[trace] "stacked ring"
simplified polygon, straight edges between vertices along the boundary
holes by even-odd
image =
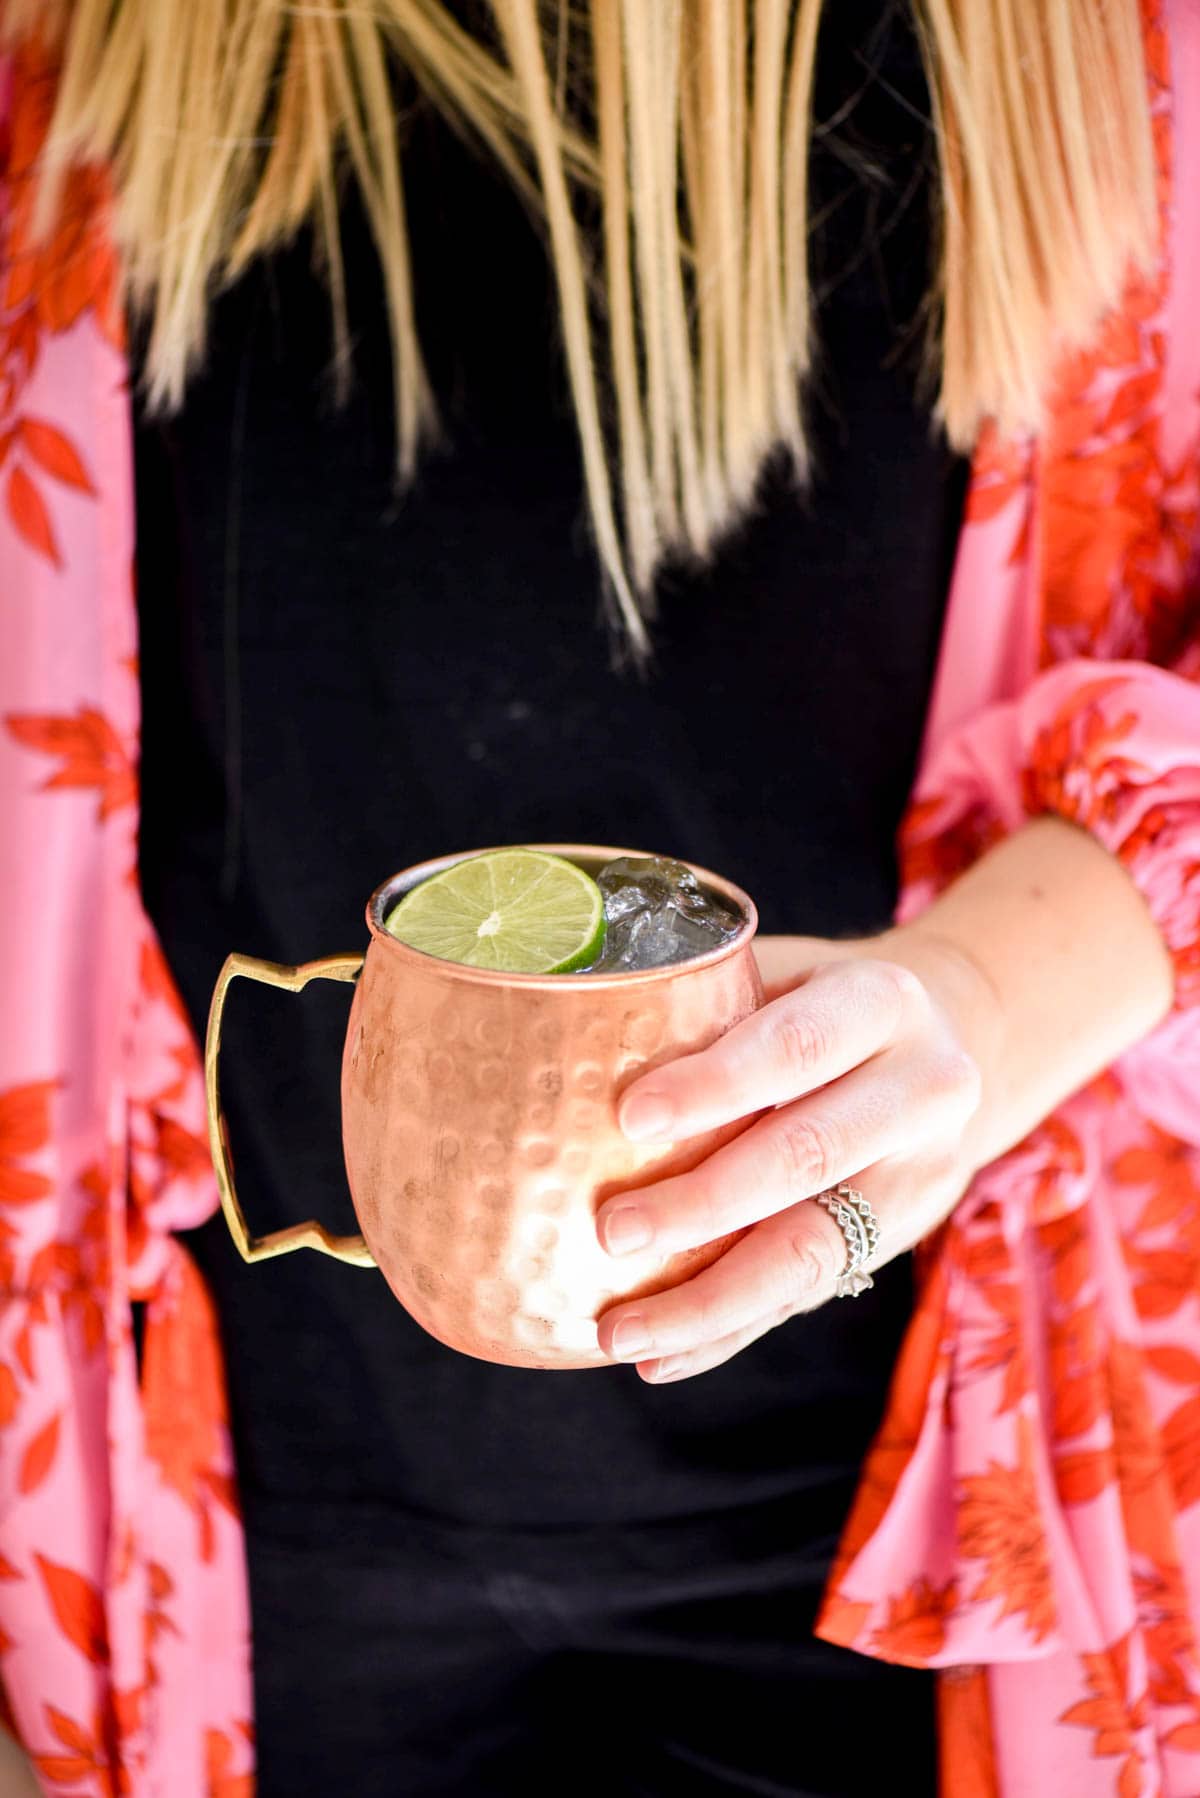
[[[839,1298],[856,1297],[873,1286],[873,1281],[865,1266],[878,1250],[880,1239],[879,1223],[871,1206],[859,1191],[845,1182],[814,1196],[816,1202],[829,1212],[841,1231],[847,1245],[847,1262],[837,1280],[836,1294]]]

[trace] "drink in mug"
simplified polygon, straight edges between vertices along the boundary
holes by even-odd
[[[702,881],[688,865],[668,858],[623,856],[602,863],[591,875],[586,864],[543,851],[515,847],[465,858],[411,888],[385,918],[385,927],[400,940],[441,959],[516,973],[605,973],[645,971],[705,953],[736,937],[745,917],[743,909]]]
[[[687,1170],[746,1127],[746,1120],[675,1144],[630,1144],[617,1126],[616,1105],[625,1087],[651,1067],[706,1046],[763,1002],[752,942],[758,918],[749,896],[715,874],[667,859],[584,845],[541,845],[442,858],[391,877],[367,901],[368,952],[286,968],[236,954],[227,960],[214,993],[206,1055],[210,1135],[225,1214],[240,1251],[254,1261],[307,1246],[380,1271],[412,1317],[447,1345],[488,1360],[529,1367],[567,1368],[609,1364],[596,1342],[596,1319],[611,1303],[675,1285],[723,1253],[732,1236],[668,1257],[649,1250],[612,1262],[595,1236],[595,1211],[612,1194]],[[343,1140],[348,1177],[362,1236],[333,1237],[315,1220],[256,1240],[248,1229],[234,1185],[216,1073],[222,1015],[229,982],[239,975],[298,990],[315,976],[355,983],[342,1069]]]

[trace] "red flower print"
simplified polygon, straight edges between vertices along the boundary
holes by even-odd
[[[129,1780],[115,1753],[115,1731],[111,1713],[99,1708],[90,1730],[48,1703],[43,1707],[48,1725],[60,1746],[53,1752],[33,1755],[34,1765],[45,1780],[68,1785],[88,1780],[88,1798],[119,1798],[130,1790]]]
[[[1172,1484],[1178,1505],[1182,1510],[1200,1500],[1200,1394],[1184,1402],[1168,1417],[1162,1429],[1162,1437]]]
[[[875,1652],[891,1661],[913,1666],[926,1666],[942,1649],[945,1642],[947,1619],[958,1604],[957,1584],[952,1580],[940,1588],[920,1577],[906,1592],[889,1601],[887,1621],[875,1631],[873,1642]]]
[[[77,1182],[77,1192],[85,1199],[86,1209],[75,1214],[72,1242],[52,1242],[39,1251],[30,1265],[30,1282],[36,1287],[53,1282],[59,1287],[63,1312],[78,1321],[84,1354],[90,1356],[99,1350],[105,1340],[105,1314],[101,1299],[109,1278],[108,1197],[106,1178],[97,1164],[82,1171]],[[29,1302],[28,1317],[17,1337],[17,1352],[28,1378],[33,1379],[32,1350],[34,1328],[48,1321],[41,1291],[35,1291]]]
[[[967,518],[972,521],[986,520],[996,515],[1020,491],[1030,475],[1030,458],[1028,449],[1002,437],[992,422],[982,428],[975,448],[972,465],[972,490],[968,498]]]
[[[140,985],[145,998],[165,1005],[187,1033],[190,1056],[194,1062],[195,1054],[190,1022],[177,988],[157,939],[151,936],[142,942],[139,964]]]
[[[983,1296],[1002,1321],[997,1329],[966,1362],[966,1373],[979,1373],[1004,1368],[1004,1378],[996,1408],[998,1414],[1012,1410],[1029,1386],[1029,1372],[1022,1341],[1020,1294],[1016,1285],[995,1283],[982,1288]]]
[[[93,497],[96,490],[78,451],[62,431],[47,421],[23,417],[11,434],[19,447],[23,448],[40,468],[62,484],[75,488]]]
[[[35,1560],[60,1630],[89,1661],[103,1667],[107,1661],[107,1630],[103,1603],[99,1590],[91,1580],[71,1568],[55,1564],[37,1553]]]
[[[22,466],[18,465],[11,469],[6,488],[6,506],[10,519],[21,536],[56,567],[61,567],[61,557],[48,510],[38,488]]]
[[[971,1279],[983,1282],[995,1280],[1011,1271],[1012,1255],[1004,1238],[1000,1209],[994,1202],[982,1204],[973,1220],[969,1237],[963,1242],[961,1253],[963,1265]]]
[[[936,797],[915,802],[910,808],[901,827],[900,852],[905,883],[911,886],[929,885],[935,890],[941,890],[976,861],[1004,832],[987,806],[981,803],[960,813],[948,814],[945,799]]]
[[[147,1452],[158,1466],[164,1481],[190,1505],[198,1505],[200,1481],[220,1456],[226,1419],[223,1397],[214,1404],[214,1393],[221,1391],[214,1377],[220,1370],[219,1352],[208,1298],[189,1263],[182,1293],[173,1300],[172,1316],[148,1319],[143,1376]]]
[[[1014,514],[1017,525],[1007,559],[1011,566],[1023,558],[1028,538],[1032,484],[1032,461],[1029,447],[1003,438],[992,423],[987,423],[981,432],[972,458],[972,475],[964,516],[967,523],[985,523],[998,516],[1019,497],[1022,502],[1020,511]]]
[[[1050,1335],[1051,1369],[1053,1382],[1067,1379],[1075,1369],[1096,1366],[1101,1353],[1102,1337],[1098,1307],[1093,1301],[1079,1305],[1064,1317],[1052,1321]]]
[[[1055,1625],[1056,1615],[1047,1545],[1041,1524],[1028,1425],[1023,1419],[1019,1426],[1020,1451],[1017,1465],[1008,1467],[993,1460],[986,1473],[963,1479],[958,1521],[960,1551],[965,1558],[985,1561],[985,1571],[970,1597],[975,1604],[1000,1599],[999,1619],[1022,1614],[1035,1641],[1041,1641]]]
[[[26,748],[61,758],[62,766],[43,783],[42,790],[94,788],[100,793],[99,819],[136,800],[136,771],[131,756],[113,727],[98,710],[81,704],[75,715],[10,715],[5,721],[10,734]]]
[[[1106,1407],[1108,1396],[1107,1372],[1099,1358],[1098,1329],[1095,1306],[1083,1305],[1064,1319],[1052,1322],[1049,1339],[1050,1380],[1052,1397],[1052,1431],[1056,1441],[1078,1436],[1090,1430]]]
[[[1157,1561],[1174,1537],[1173,1503],[1164,1462],[1164,1442],[1154,1425],[1143,1378],[1141,1351],[1134,1345],[1114,1341],[1109,1350],[1109,1389],[1114,1447],[1126,1530],[1133,1548]]]
[[[1028,1204],[1032,1223],[1037,1227],[1038,1248],[1053,1257],[1055,1294],[1063,1304],[1076,1299],[1089,1267],[1086,1245],[1082,1240],[1083,1223],[1079,1214],[1079,1183],[1076,1178],[1084,1166],[1084,1149],[1073,1126],[1062,1117],[1052,1115],[1002,1160],[1006,1197],[1019,1194]]]
[[[1161,425],[1165,399],[1166,341],[1158,325],[1166,291],[1161,270],[1154,278],[1131,283],[1121,305],[1109,315],[1086,350],[1063,357],[1047,429],[1039,445],[1038,486],[1045,661],[1076,653],[1146,657],[1168,642],[1194,540],[1196,493],[1194,455],[1187,455],[1184,470],[1164,464]],[[1152,120],[1160,160],[1160,214],[1170,203],[1170,140],[1166,114]]]
[[[171,1119],[157,1115],[154,1119],[156,1135],[156,1149],[164,1170],[169,1177],[192,1179],[212,1176],[212,1159],[208,1142]]]
[[[1148,1250],[1127,1242],[1125,1246],[1126,1260],[1137,1278],[1134,1289],[1135,1304],[1140,1316],[1149,1319],[1165,1317],[1180,1309],[1187,1301],[1200,1294],[1200,1252],[1190,1246],[1174,1249]]]
[[[854,1646],[873,1607],[851,1600],[839,1588],[843,1572],[872,1535],[885,1513],[918,1441],[929,1398],[930,1385],[944,1362],[943,1341],[949,1257],[934,1255],[922,1280],[916,1311],[896,1365],[887,1415],[869,1453],[851,1512],[843,1533],[815,1631],[824,1639]],[[944,1237],[927,1240],[941,1244]]]
[[[13,1286],[15,1278],[15,1259],[12,1246],[18,1239],[20,1234],[16,1227],[5,1218],[0,1215],[0,1288]],[[0,1166],[0,1182],[3,1178],[3,1170]]]
[[[1047,809],[1091,829],[1110,819],[1117,796],[1131,783],[1150,780],[1150,771],[1116,752],[1118,746],[1136,730],[1138,719],[1133,711],[1111,715],[1104,702],[1124,685],[1121,677],[1112,676],[1081,684],[1063,703],[1053,721],[1041,729],[1035,739],[1023,777],[1025,810],[1033,815]]]
[[[4,492],[9,517],[22,537],[57,568],[63,564],[49,509],[34,476],[46,474],[62,484],[94,497],[95,489],[81,457],[64,433],[48,422],[25,417],[0,434],[0,467],[11,462]]]
[[[996,1761],[987,1671],[983,1668],[953,1667],[943,1671],[938,1682],[938,1728],[940,1761],[943,1772],[942,1788],[950,1798],[1001,1798],[999,1770]]]
[[[1121,1184],[1148,1186],[1154,1191],[1139,1217],[1136,1228],[1141,1231],[1172,1224],[1180,1217],[1194,1212],[1200,1203],[1200,1192],[1195,1165],[1195,1151],[1188,1145],[1151,1125],[1145,1141],[1116,1157],[1111,1171]]]
[[[158,1563],[151,1561],[147,1567],[149,1598],[145,1618],[146,1657],[149,1685],[156,1686],[161,1678],[153,1654],[159,1636],[166,1634],[178,1636],[179,1630],[166,1609],[166,1602],[174,1593],[174,1584],[166,1570]]]
[[[57,1451],[61,1419],[61,1413],[56,1413],[37,1433],[30,1442],[22,1458],[17,1483],[19,1492],[27,1494],[35,1490],[45,1480],[53,1465]]]
[[[1092,1501],[1118,1477],[1114,1453],[1107,1449],[1082,1451],[1060,1456],[1055,1460],[1055,1479],[1060,1498],[1064,1504],[1080,1504]]]
[[[0,1363],[0,1428],[6,1427],[14,1419],[20,1400],[20,1393],[16,1377],[8,1364]]]
[[[75,168],[64,179],[53,229],[46,233],[36,228],[37,170],[52,114],[57,70],[43,47],[31,42],[23,46],[14,57],[6,171],[10,206],[3,260],[6,275],[1,302],[7,311],[31,310],[38,328],[54,335],[70,329],[85,312],[92,311],[101,329],[116,345],[122,341],[116,258],[108,233],[109,191],[106,175],[96,168]]]
[[[222,1730],[210,1729],[206,1731],[206,1768],[209,1798],[254,1798],[254,1777],[252,1773],[235,1774],[229,1770],[234,1757],[234,1744],[230,1737]]]
[[[1198,1696],[1186,1669],[1195,1665],[1195,1645],[1181,1569],[1177,1564],[1165,1565],[1153,1564],[1150,1573],[1135,1573],[1135,1590],[1139,1617],[1150,1663],[1150,1692],[1153,1703],[1164,1706],[1195,1705]]]
[[[184,1258],[179,1289],[169,1301],[169,1315],[153,1306],[148,1319],[143,1369],[146,1451],[156,1464],[165,1484],[196,1512],[203,1555],[207,1560],[213,1551],[211,1505],[214,1501],[236,1514],[236,1491],[221,1462],[226,1450],[227,1423],[221,1355],[212,1302],[194,1265]]]
[[[1067,1378],[1054,1386],[1052,1433],[1057,1440],[1078,1436],[1090,1430],[1101,1414],[1105,1395],[1104,1384],[1097,1371],[1093,1370],[1087,1373]]]
[[[1144,1350],[1146,1365],[1161,1377],[1176,1383],[1200,1389],[1200,1357],[1181,1346],[1165,1345]]]
[[[1095,1731],[1092,1755],[1097,1758],[1124,1756],[1125,1760],[1119,1776],[1118,1789],[1122,1798],[1137,1798],[1142,1791],[1141,1772],[1142,1762],[1136,1751],[1136,1734],[1146,1726],[1147,1700],[1144,1694],[1132,1703],[1128,1697],[1129,1636],[1125,1635],[1105,1652],[1081,1655],[1081,1665],[1090,1695],[1064,1712],[1059,1721]]]
[[[60,1290],[63,1312],[79,1321],[84,1352],[89,1356],[98,1350],[105,1338],[105,1316],[100,1297],[107,1283],[109,1263],[108,1224],[108,1196],[101,1171],[93,1165],[80,1175],[76,1187],[87,1198],[87,1209],[76,1216],[72,1242],[53,1241],[44,1245],[31,1259],[27,1276],[31,1292],[26,1301],[26,1317],[14,1339],[14,1353],[28,1381],[36,1379],[33,1353],[35,1330],[47,1322],[48,1315],[42,1288],[53,1284]]]
[[[1169,87],[1171,58],[1168,36],[1161,12],[1156,9],[1147,16],[1144,31],[1144,49],[1147,71],[1160,93],[1165,93]]]
[[[107,1244],[98,1258],[84,1252],[79,1245],[55,1241],[46,1245],[33,1256],[29,1269],[29,1281],[33,1291],[27,1302],[27,1313],[14,1344],[19,1363],[30,1382],[35,1379],[34,1349],[35,1331],[49,1320],[42,1288],[53,1284],[60,1290],[63,1313],[80,1319],[83,1351],[90,1356],[104,1339],[104,1313],[96,1293],[88,1282],[95,1276],[102,1284]]]
[[[0,1092],[0,1205],[23,1204],[46,1197],[53,1191],[53,1182],[46,1176],[20,1166],[22,1160],[46,1148],[50,1141],[50,1100],[59,1083],[51,1080],[26,1084]]]
[[[122,339],[116,260],[106,232],[109,198],[106,178],[97,169],[75,168],[63,179],[53,228],[44,231],[36,218],[38,165],[52,111],[56,70],[38,46],[28,45],[14,56],[11,74],[11,105],[5,147],[5,205],[0,242],[0,415],[8,427],[0,433],[0,464],[10,463],[4,486],[4,503],[14,527],[31,548],[58,569],[63,563],[51,511],[41,483],[47,479],[94,498],[96,489],[79,450],[55,423],[20,415],[21,395],[38,362],[41,338],[70,330],[87,311],[115,345]]]
[[[821,1614],[821,1629],[822,1635],[845,1646],[853,1645],[865,1624],[872,1608],[870,1603],[851,1601],[834,1589],[826,1597]]]
[[[129,1737],[139,1734],[144,1726],[143,1716],[146,1693],[145,1685],[122,1690],[114,1689],[112,1696],[113,1716],[119,1738],[123,1744]]]
[[[1079,1210],[1071,1210],[1037,1226],[1037,1246],[1051,1264],[1055,1299],[1062,1305],[1072,1305],[1078,1298],[1091,1272],[1091,1250],[1085,1221]],[[1051,1163],[1040,1176],[1037,1184],[1038,1202],[1049,1208],[1053,1206],[1052,1192],[1064,1184],[1067,1176],[1076,1171],[1071,1167],[1067,1148],[1056,1148],[1051,1151],[1058,1164]]]

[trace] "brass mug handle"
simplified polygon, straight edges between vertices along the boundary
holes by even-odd
[[[372,1267],[376,1264],[361,1234],[334,1236],[317,1220],[298,1223],[257,1238],[250,1234],[235,1188],[226,1121],[220,1106],[218,1064],[224,1007],[230,984],[239,976],[297,993],[312,979],[325,978],[353,984],[365,960],[361,954],[326,957],[294,967],[233,952],[224,963],[212,997],[206,1035],[205,1058],[206,1103],[210,1146],[223,1213],[234,1242],[244,1260],[249,1263],[276,1257],[307,1247],[356,1266]]]

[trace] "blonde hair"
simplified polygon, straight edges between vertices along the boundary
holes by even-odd
[[[62,75],[45,152],[41,209],[48,220],[63,172],[83,158],[109,162],[116,187],[115,229],[131,303],[149,312],[148,384],[155,402],[176,405],[203,350],[209,296],[254,258],[313,222],[324,255],[338,347],[347,344],[336,196],[342,164],[358,181],[383,266],[392,339],[399,471],[408,477],[438,421],[416,331],[405,213],[403,144],[391,81],[392,63],[499,162],[541,212],[557,282],[564,344],[597,551],[631,639],[643,647],[656,569],[665,554],[704,554],[752,500],[765,458],[782,448],[804,472],[803,383],[810,359],[806,184],[820,0],[489,0],[492,31],[469,32],[436,0],[8,0],[6,32],[51,31],[61,43]],[[937,304],[938,413],[955,445],[968,448],[986,417],[1008,433],[1037,428],[1054,357],[1084,342],[1155,245],[1155,180],[1138,0],[914,0],[933,105],[941,178]],[[603,225],[596,242],[581,224],[582,198],[598,194]]]

